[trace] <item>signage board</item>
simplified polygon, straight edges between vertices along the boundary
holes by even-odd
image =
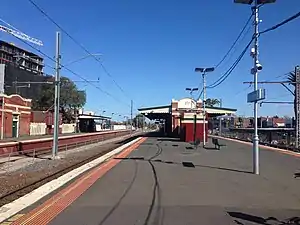
[[[247,97],[247,101],[248,103],[255,102],[265,99],[265,89],[261,89],[263,88],[259,89],[248,94]]]

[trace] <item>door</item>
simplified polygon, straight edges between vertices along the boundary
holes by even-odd
[[[18,121],[16,121],[14,120],[12,124],[12,137],[15,137],[13,138],[17,137],[18,127]]]

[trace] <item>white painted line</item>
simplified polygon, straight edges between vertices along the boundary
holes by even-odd
[[[22,197],[12,202],[5,205],[0,208],[0,223],[7,219],[24,209],[38,201],[52,192],[66,184],[68,182],[90,169],[95,167],[127,148],[127,147],[140,140],[142,138],[138,138],[129,142],[98,158],[88,163],[65,174],[60,177],[49,182],[36,189]]]
[[[290,150],[283,149],[279,148],[272,147],[259,144],[259,147],[263,149],[266,149],[276,151],[281,153],[295,156],[300,157],[300,153],[294,152],[293,152]],[[229,138],[218,136],[210,135],[211,137],[218,138],[225,140],[231,141],[239,143],[248,145],[252,145],[252,143],[248,142],[235,139]]]

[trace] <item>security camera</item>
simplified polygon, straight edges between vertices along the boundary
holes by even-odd
[[[261,71],[263,67],[262,66],[260,63],[257,63],[256,66],[257,70],[260,71]]]

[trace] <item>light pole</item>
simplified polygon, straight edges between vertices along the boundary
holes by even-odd
[[[205,126],[206,120],[206,110],[205,106],[206,96],[206,81],[205,77],[207,72],[212,72],[214,71],[214,67],[209,67],[211,68],[195,68],[195,72],[200,72],[202,73],[203,83],[203,104],[202,102],[203,108],[203,147],[205,147],[206,141],[206,124]]]
[[[198,91],[200,89],[196,88],[187,88],[184,90],[189,91],[191,98],[192,99],[193,99],[193,95],[192,95],[194,91]]]
[[[111,129],[110,127],[111,131],[113,128],[112,122],[114,113],[111,113],[111,120],[110,125]]]
[[[254,46],[251,50],[251,56],[253,57],[254,61],[254,66],[251,71],[251,72],[254,76],[254,90],[253,92],[248,94],[248,102],[253,102],[254,106],[254,127],[253,148],[253,173],[255,174],[259,174],[259,148],[258,125],[258,101],[263,99],[265,98],[264,93],[264,92],[258,89],[258,72],[262,70],[262,66],[259,62],[258,54],[259,55],[258,47],[259,47],[258,43],[259,33],[259,9],[260,5],[269,3],[273,3],[277,0],[234,0],[235,3],[249,4],[250,6],[253,2],[255,4],[252,8],[254,15],[254,36],[253,34],[254,42]]]
[[[197,116],[196,112],[194,113],[193,114],[194,121],[193,128],[193,134],[194,144],[196,141],[196,134],[197,120]],[[192,107],[193,99],[193,93],[194,91],[198,91],[198,88],[186,88],[186,91],[189,91],[191,96],[191,112],[193,112],[193,105]],[[197,100],[195,104],[196,111],[197,109]]]
[[[101,122],[102,120],[101,125],[101,129],[106,129],[104,125],[104,120],[102,118]],[[103,116],[106,111],[104,110],[103,110],[102,113]],[[106,126],[106,122],[107,122],[105,119],[105,124]]]

